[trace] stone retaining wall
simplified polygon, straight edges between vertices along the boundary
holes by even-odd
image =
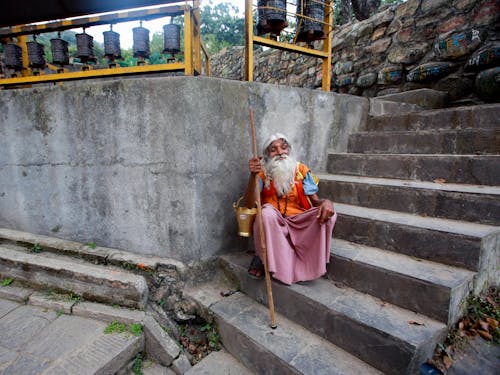
[[[497,0],[410,0],[397,6],[390,6],[366,20],[347,24],[336,28],[333,35],[332,82],[332,91],[370,97],[378,96],[421,88],[430,88],[448,92],[450,101],[455,102],[486,101],[500,101],[500,6]],[[254,81],[312,88],[321,88],[321,60],[279,50],[269,49],[265,51],[255,51],[254,65]],[[212,57],[212,75],[217,77],[242,80],[243,76],[243,47],[235,47]]]

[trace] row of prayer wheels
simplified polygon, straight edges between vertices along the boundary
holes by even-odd
[[[150,49],[149,30],[142,27],[142,22],[140,27],[133,28],[133,56],[141,59],[148,58],[150,54]],[[95,62],[94,45],[92,36],[84,32],[76,35],[76,45],[77,49],[76,56],[82,63]],[[180,26],[172,23],[163,26],[164,46],[162,53],[175,54],[181,52],[180,39]],[[104,55],[111,63],[116,59],[121,59],[120,34],[115,32],[111,29],[103,33],[104,41]],[[32,41],[27,42],[28,59],[30,68],[39,69],[44,69],[46,65],[44,45],[38,42],[35,35]],[[59,32],[58,38],[50,39],[53,64],[62,67],[69,64],[70,61],[68,49],[68,42],[62,39]],[[23,67],[22,48],[18,45],[14,43],[8,43],[4,45],[5,60],[4,58],[6,68],[16,71],[21,71]]]
[[[296,24],[296,41],[310,43],[315,40],[323,39],[325,37],[324,30],[324,25],[325,5],[323,0],[296,0],[296,13],[297,17]],[[269,33],[276,35],[280,34],[282,30],[288,26],[286,18],[286,0],[258,0],[257,6],[258,10],[257,34],[261,35]]]

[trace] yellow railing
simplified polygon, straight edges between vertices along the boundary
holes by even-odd
[[[5,41],[11,38],[17,38],[17,43],[23,50],[23,67],[21,71],[21,76],[0,79],[0,87],[10,87],[14,85],[21,85],[92,78],[175,71],[183,71],[185,75],[193,75],[202,74],[203,53],[205,64],[205,74],[210,75],[210,61],[208,52],[201,41],[200,26],[199,0],[190,0],[192,7],[186,1],[166,0],[165,3],[183,3],[178,5],[164,6],[156,8],[91,16],[39,24],[22,25],[0,29],[0,41]],[[91,69],[71,72],[65,69],[61,72],[35,75],[29,67],[26,45],[27,35],[66,30],[75,28],[118,23],[136,20],[149,20],[168,16],[173,17],[182,15],[184,19],[184,62],[176,61],[162,64],[121,67],[114,66],[100,69]]]

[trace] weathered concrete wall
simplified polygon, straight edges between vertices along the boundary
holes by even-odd
[[[294,143],[296,156],[316,170],[325,170],[327,149],[345,150],[348,132],[364,125],[369,104],[367,99],[304,89],[199,77],[170,77],[166,78],[143,78],[95,82],[83,82],[33,89],[0,91],[0,226],[137,252],[175,258],[184,261],[192,261],[235,249],[239,243],[232,203],[242,194],[248,178],[246,163],[252,152],[249,125],[249,107],[254,109],[259,144],[270,133],[279,130],[288,134]]]

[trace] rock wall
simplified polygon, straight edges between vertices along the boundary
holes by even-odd
[[[500,101],[500,3],[495,0],[410,0],[404,3],[386,8],[369,19],[344,25],[335,29],[332,38],[332,73],[331,90],[337,92],[372,97],[422,88],[430,88],[448,92],[450,102]],[[255,51],[254,68],[254,81],[312,88],[321,88],[321,60],[279,50],[269,49],[264,51]],[[212,76],[243,80],[243,47],[235,47],[212,58]]]

